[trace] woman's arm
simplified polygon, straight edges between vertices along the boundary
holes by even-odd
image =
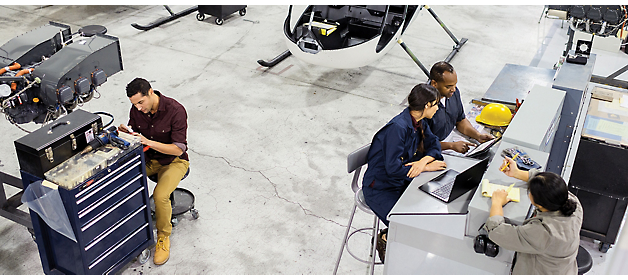
[[[506,157],[505,157],[503,162],[500,168],[505,175],[527,182],[529,178],[529,171],[525,171],[518,169],[516,162],[510,158]]]
[[[409,166],[404,166],[401,158],[403,155],[407,130],[399,125],[395,124],[392,124],[387,127],[387,130],[383,139],[383,146],[382,151],[385,162],[386,173],[391,177],[396,178],[406,178],[410,168]]]
[[[504,218],[500,216],[496,216],[488,218],[486,225],[488,232],[488,238],[504,249],[531,254],[539,254],[545,252],[550,238],[550,234],[545,226],[540,221],[536,220],[520,226],[517,226],[505,223]]]
[[[422,120],[422,127],[424,128],[423,133],[423,144],[425,151],[424,156],[430,156],[437,160],[443,160],[441,144],[437,136],[432,133],[430,127],[426,121]]]

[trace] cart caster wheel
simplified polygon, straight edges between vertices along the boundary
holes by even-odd
[[[246,13],[246,8],[244,8],[239,11],[240,16],[244,16]]]
[[[145,249],[138,257],[138,260],[140,264],[145,264],[150,258],[151,254],[149,249]]]
[[[216,24],[218,25],[222,25],[224,21],[222,21],[224,20],[220,18],[216,18],[215,21]]]
[[[611,246],[611,244],[606,243],[602,242],[599,247],[599,251],[603,253],[607,253]]]
[[[191,209],[190,211],[192,215],[192,216],[194,219],[198,219],[199,218],[199,214],[198,210],[194,209]]]
[[[203,21],[205,19],[205,15],[201,13],[200,13],[196,15],[196,19],[199,21]]]
[[[171,219],[171,222],[173,227],[177,226],[178,222],[179,222],[178,218],[175,217]]]

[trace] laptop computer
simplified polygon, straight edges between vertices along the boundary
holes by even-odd
[[[427,183],[419,187],[421,190],[447,203],[451,202],[469,191],[479,186],[482,177],[488,166],[488,157],[483,160],[479,161],[472,166],[461,172],[450,169]]]

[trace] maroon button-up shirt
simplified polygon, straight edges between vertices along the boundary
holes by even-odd
[[[190,161],[187,154],[187,114],[185,108],[178,102],[174,99],[166,97],[158,91],[154,91],[160,98],[158,110],[155,114],[145,114],[140,111],[133,105],[130,110],[130,118],[128,123],[134,131],[143,135],[150,140],[166,144],[174,144],[185,152],[179,158]],[[162,165],[170,164],[177,156],[164,154],[150,148],[146,153],[147,160],[156,159]]]

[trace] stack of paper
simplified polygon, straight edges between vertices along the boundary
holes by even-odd
[[[518,188],[514,188],[514,183],[509,186],[505,186],[503,185],[490,183],[488,179],[483,179],[481,185],[482,191],[482,195],[486,197],[492,197],[492,195],[495,190],[502,189],[508,191],[509,188],[510,190],[508,193],[508,198],[515,202],[519,202],[520,200],[520,189]]]

